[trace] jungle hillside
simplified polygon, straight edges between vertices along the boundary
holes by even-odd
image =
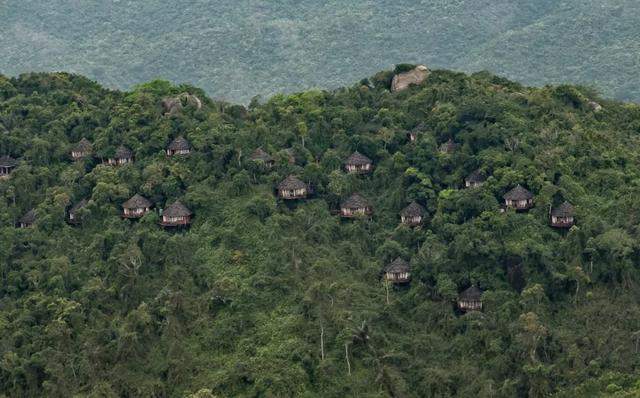
[[[33,73],[0,78],[0,333],[0,397],[551,397],[636,397],[640,392],[640,227],[640,106],[602,98],[589,88],[567,85],[531,88],[485,72],[470,75],[433,69],[422,83],[392,93],[393,77],[411,70],[412,65],[400,65],[343,88],[283,94],[245,106],[212,100],[201,88],[155,80],[126,91],[109,90],[82,76],[64,73]],[[565,229],[550,226],[559,209],[573,217]],[[407,208],[422,215],[417,225],[406,223]],[[388,275],[399,268],[407,281],[390,283]],[[187,219],[190,227],[166,228],[173,222]],[[468,293],[481,308],[463,307]],[[528,207],[514,210],[522,195]]]
[[[485,70],[530,85],[558,84],[569,82],[593,86],[607,97],[640,102],[640,82],[637,71],[640,60],[640,2],[633,0],[380,0],[324,1],[306,0],[164,1],[156,0],[134,1],[0,0],[0,73],[12,76],[34,71],[64,71],[82,74],[108,87],[129,90],[135,85],[160,78],[201,87],[213,98],[246,104],[256,95],[267,97],[276,93],[301,91],[313,88],[332,89],[346,85],[402,62],[423,63],[431,66],[470,73]]]

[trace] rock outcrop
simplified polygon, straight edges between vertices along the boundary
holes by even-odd
[[[393,78],[391,86],[391,91],[394,92],[401,91],[407,88],[412,84],[419,84],[423,82],[428,76],[430,72],[427,67],[423,65],[420,65],[415,68],[409,71],[397,74]]]

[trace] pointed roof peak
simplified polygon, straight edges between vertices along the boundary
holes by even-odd
[[[0,157],[0,167],[14,167],[18,164],[17,160],[8,155],[5,155]]]
[[[528,190],[521,185],[519,183],[518,185],[506,193],[503,197],[506,200],[528,200],[533,198],[533,194]]]
[[[401,215],[407,217],[422,216],[425,212],[425,208],[414,200],[407,206],[401,211]]]
[[[125,208],[129,209],[144,208],[151,207],[152,203],[151,201],[150,201],[146,198],[136,193],[136,194],[131,197],[130,199],[123,203],[122,207]]]
[[[345,163],[351,165],[360,165],[371,164],[372,160],[366,156],[357,151],[355,151],[346,159]]]
[[[290,175],[284,179],[278,186],[279,189],[283,190],[302,189],[307,188],[307,185],[294,175]]]
[[[460,299],[469,300],[480,300],[482,296],[483,292],[483,291],[474,284],[459,294]]]
[[[342,202],[341,207],[346,208],[363,208],[370,207],[370,205],[369,201],[360,194],[358,193],[353,193],[352,195]]]
[[[574,215],[574,206],[565,200],[564,202],[557,207],[553,209],[552,210],[551,215],[557,217],[570,217]]]
[[[397,273],[400,272],[407,272],[411,269],[409,263],[402,258],[401,257],[397,257],[390,263],[385,267],[384,271],[387,272]]]
[[[189,150],[190,148],[190,144],[189,142],[184,136],[180,135],[172,140],[168,147],[169,150],[175,150],[173,151],[182,150]]]
[[[187,217],[193,214],[192,213],[191,210],[186,207],[180,200],[177,200],[165,208],[163,212],[163,216],[176,217]]]

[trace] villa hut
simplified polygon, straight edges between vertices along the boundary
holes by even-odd
[[[309,189],[308,185],[296,177],[292,175],[290,175],[278,185],[277,189],[278,191],[278,196],[283,199],[288,200],[303,199],[307,197],[309,193]]]
[[[36,220],[36,213],[35,209],[33,209],[29,211],[18,220],[18,227],[21,228],[28,228],[32,227]]]
[[[384,272],[384,279],[388,282],[396,284],[403,284],[409,282],[411,276],[410,269],[410,265],[403,259],[398,257],[392,262],[385,267]]]
[[[457,147],[457,144],[451,139],[448,140],[448,141],[440,145],[439,149],[440,153],[446,154],[450,154],[454,153]]]
[[[402,224],[412,227],[422,224],[423,219],[425,212],[424,207],[417,203],[418,202],[413,201],[406,207],[401,211],[400,215]]]
[[[349,198],[342,202],[341,207],[341,217],[346,218],[350,218],[365,217],[370,216],[373,212],[372,207],[368,201],[358,193],[355,193],[349,197]]]
[[[71,151],[71,158],[74,160],[79,160],[90,156],[93,151],[93,147],[90,141],[89,142],[86,138],[82,138],[74,147]]]
[[[121,145],[116,151],[114,157],[108,159],[107,163],[111,165],[122,165],[134,162],[133,161],[133,154],[131,150]]]
[[[533,194],[522,186],[518,184],[517,186],[505,194],[503,197],[505,201],[505,206],[508,208],[512,208],[520,211],[527,210],[533,207]]]
[[[188,155],[191,151],[191,147],[189,142],[184,137],[180,136],[172,141],[169,145],[166,150],[166,154],[169,156],[180,155]]]
[[[551,211],[551,226],[558,228],[570,228],[575,224],[574,217],[574,207],[566,201]]]
[[[75,204],[69,211],[68,218],[68,222],[71,224],[76,225],[81,223],[82,222],[82,218],[80,214],[79,214],[81,209],[82,209],[87,205],[87,201],[83,198],[82,200]]]
[[[465,187],[468,188],[477,188],[483,185],[486,180],[486,176],[479,170],[473,171],[470,175],[465,178]]]
[[[482,309],[482,292],[477,286],[473,285],[458,295],[458,308],[463,311],[477,311]]]
[[[10,175],[13,170],[17,165],[17,161],[11,157],[9,156],[4,156],[0,157],[0,178],[6,178]]]
[[[165,227],[185,227],[191,224],[191,217],[193,213],[183,204],[179,201],[177,201],[167,207],[162,213],[162,218],[160,224]]]
[[[250,159],[251,161],[264,164],[267,168],[269,168],[273,167],[275,163],[273,157],[271,156],[261,148],[258,148],[251,154]]]
[[[123,217],[131,219],[141,218],[150,211],[152,204],[149,200],[138,194],[136,194],[131,198],[123,203]]]
[[[350,155],[345,162],[345,168],[348,173],[357,174],[364,174],[368,173],[372,170],[373,166],[372,160],[357,151]]]

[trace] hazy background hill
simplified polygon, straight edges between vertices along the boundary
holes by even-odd
[[[349,83],[399,62],[424,62],[430,66],[470,71],[485,69],[530,84],[573,82],[593,85],[606,95],[621,99],[640,100],[640,84],[636,74],[640,59],[639,31],[640,3],[632,0],[535,0],[440,0],[348,1],[287,0],[271,1],[249,0],[217,1],[66,1],[0,0],[0,73],[13,75],[32,70],[64,70],[85,74],[109,86],[123,88],[159,77],[204,87],[213,97],[236,101],[246,101],[255,95],[317,87],[330,88]]]

